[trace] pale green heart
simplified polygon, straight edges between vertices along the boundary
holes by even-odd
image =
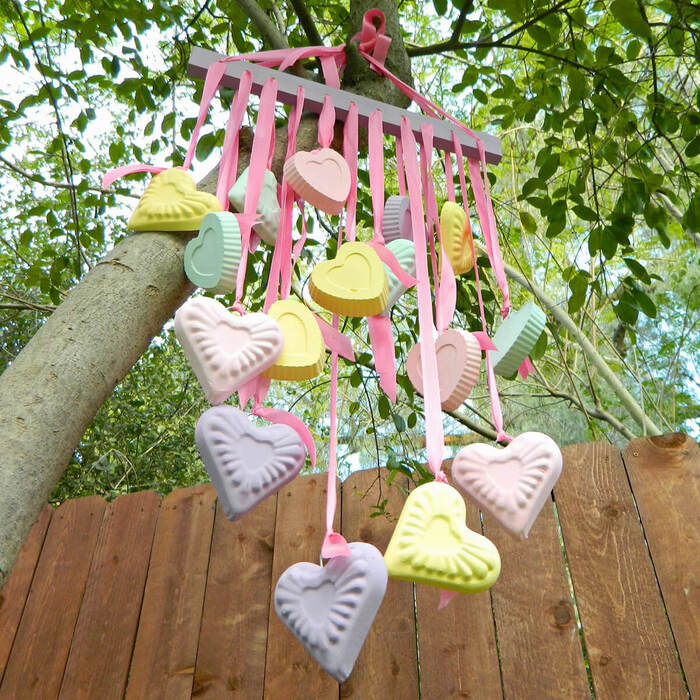
[[[495,373],[505,377],[511,376],[515,373],[534,347],[545,326],[546,314],[530,300],[519,311],[510,313],[500,326],[493,338],[493,342],[497,349],[491,357]]]
[[[197,286],[221,294],[230,293],[235,287],[236,277],[241,255],[240,231],[236,217],[231,212],[218,212],[209,214],[204,218],[197,237],[188,243],[185,250],[184,261],[185,272],[189,280]]]
[[[274,174],[266,169],[262,188],[256,209],[260,222],[253,227],[255,231],[263,241],[274,246],[276,240],[280,217],[280,208],[277,197],[277,181]],[[245,168],[229,192],[228,196],[232,206],[239,212],[243,212],[249,172],[249,168]]]
[[[400,266],[406,273],[412,276],[415,276],[415,264],[414,245],[412,241],[402,238],[393,240],[386,245],[387,249],[392,252]],[[388,302],[385,311],[380,314],[382,316],[389,316],[391,309],[407,288],[403,286],[396,276],[386,264],[383,264],[386,272],[389,294]]]

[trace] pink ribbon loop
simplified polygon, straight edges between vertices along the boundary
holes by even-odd
[[[304,423],[300,419],[289,412],[259,405],[255,405],[252,410],[252,414],[274,423],[286,425],[292,428],[298,434],[304,445],[309,455],[311,466],[314,467],[316,462],[316,450],[312,435]]]
[[[386,23],[384,14],[380,10],[375,8],[366,12],[363,17],[361,31],[352,38],[352,41],[359,41],[359,47],[360,51],[370,53],[376,62],[383,66],[386,59],[391,42],[391,38],[385,35],[385,31]],[[379,27],[375,26],[374,19],[379,19]],[[377,73],[379,71],[373,68]]]
[[[520,377],[524,380],[526,380],[529,374],[535,371],[534,367],[529,357],[526,357],[518,369],[518,373]]]
[[[111,170],[104,174],[102,180],[102,189],[106,190],[117,180],[129,175],[137,173],[148,172],[154,174],[158,174],[168,169],[167,167],[153,166],[145,164],[129,164]],[[177,169],[183,169],[179,165]]]
[[[494,351],[498,349],[493,343],[488,334],[484,331],[477,331],[472,333],[479,343],[480,347],[482,351]]]
[[[316,314],[314,315],[324,340],[326,347],[332,352],[334,352],[353,363],[355,359],[351,340]]]
[[[371,345],[375,366],[379,376],[379,383],[380,387],[391,401],[395,404],[397,391],[395,364],[394,342],[390,318],[386,316],[374,316],[367,319]]]
[[[321,555],[325,560],[339,556],[350,556],[351,552],[346,540],[341,534],[334,532],[328,532],[324,538],[321,550]]]
[[[373,248],[384,264],[386,264],[405,288],[410,288],[418,284],[418,280],[406,272],[400,265],[394,254],[382,243],[375,241],[371,241],[366,243]]]

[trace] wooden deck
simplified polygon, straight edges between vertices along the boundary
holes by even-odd
[[[268,698],[275,700],[374,699],[522,698],[567,700],[571,698],[676,699],[700,695],[700,450],[695,442],[678,434],[632,441],[623,452],[600,443],[565,447],[563,476],[526,542],[515,542],[485,517],[484,532],[499,548],[503,564],[501,577],[489,593],[458,597],[444,611],[437,612],[438,590],[391,580],[384,601],[350,679],[342,687],[322,672],[280,622],[269,605],[274,584],[285,567],[302,560],[317,561],[323,532],[325,474],[301,477],[235,524],[225,520],[210,484],[179,490],[162,499],[151,491],[123,496],[108,504],[96,496],[70,501],[54,511],[47,506],[28,539],[0,599],[0,698],[165,698]],[[355,473],[343,484],[338,519],[348,540],[365,540],[384,550],[394,526],[393,519],[368,517],[380,489],[376,470]],[[403,500],[400,490],[382,485],[390,516],[397,517]],[[468,526],[480,530],[478,510],[468,507]]]

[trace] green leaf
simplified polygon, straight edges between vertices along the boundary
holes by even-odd
[[[356,367],[351,374],[349,380],[352,387],[355,388],[359,387],[362,382],[362,377],[360,369]]]
[[[575,205],[572,209],[575,214],[580,218],[586,221],[593,222],[597,221],[598,217],[595,211],[589,207],[581,204]]]
[[[546,181],[555,173],[559,166],[560,158],[560,154],[556,152],[547,157],[541,166],[538,172],[539,178]]]
[[[447,10],[447,0],[433,0],[433,3],[436,13],[441,16],[444,16]]]
[[[634,276],[641,280],[645,284],[651,284],[651,279],[645,267],[636,260],[632,258],[625,257],[624,261],[627,266]]]
[[[398,413],[393,413],[393,421],[397,431],[400,432],[405,432],[406,428],[406,423],[403,417]]]
[[[614,0],[609,7],[610,11],[620,24],[634,34],[641,37],[648,39],[652,37],[651,29],[642,14],[637,4],[636,0]]]
[[[536,361],[540,359],[544,356],[546,350],[547,342],[547,334],[546,330],[543,330],[531,352],[529,356],[531,360]]]
[[[635,289],[632,293],[638,306],[645,315],[650,318],[656,318],[657,314],[657,310],[656,306],[649,296],[646,293],[639,289]]]
[[[387,419],[390,413],[390,403],[386,395],[382,393],[379,397],[377,404],[379,415],[382,419]]]
[[[531,37],[539,46],[546,47],[552,45],[552,38],[549,32],[542,26],[536,24],[527,28],[527,32]]]
[[[700,135],[697,135],[686,147],[685,152],[688,158],[692,158],[700,154]]]
[[[537,223],[534,217],[526,211],[522,210],[519,212],[520,220],[524,228],[527,232],[532,234],[536,232],[537,228]]]

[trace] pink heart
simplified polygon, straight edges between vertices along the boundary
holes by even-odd
[[[561,472],[562,466],[562,455],[556,443],[549,436],[536,432],[526,432],[515,438],[509,445],[502,449],[483,444],[471,444],[461,449],[455,457],[452,466],[452,476],[456,486],[475,502],[483,510],[489,513],[507,530],[514,536],[522,539],[526,538],[534,522],[546,501]]]
[[[197,297],[187,301],[175,314],[175,333],[210,403],[217,405],[223,402],[236,390],[274,364],[281,353],[284,341],[281,329],[275,320],[263,313],[253,313],[242,316],[237,316],[228,311],[220,302],[207,297]]]
[[[481,351],[478,341],[471,333],[455,329],[449,329],[439,335],[436,344],[436,349],[441,407],[446,410],[456,410],[468,396],[478,381],[481,362]],[[418,394],[424,395],[421,359],[420,344],[416,344],[409,352],[406,361],[407,374]]]
[[[351,177],[348,165],[344,158],[337,152],[329,148],[323,148],[310,152],[299,151],[286,161],[283,171],[285,177],[294,191],[305,201],[313,206],[330,214],[339,214],[345,204],[349,194],[351,185]]]

